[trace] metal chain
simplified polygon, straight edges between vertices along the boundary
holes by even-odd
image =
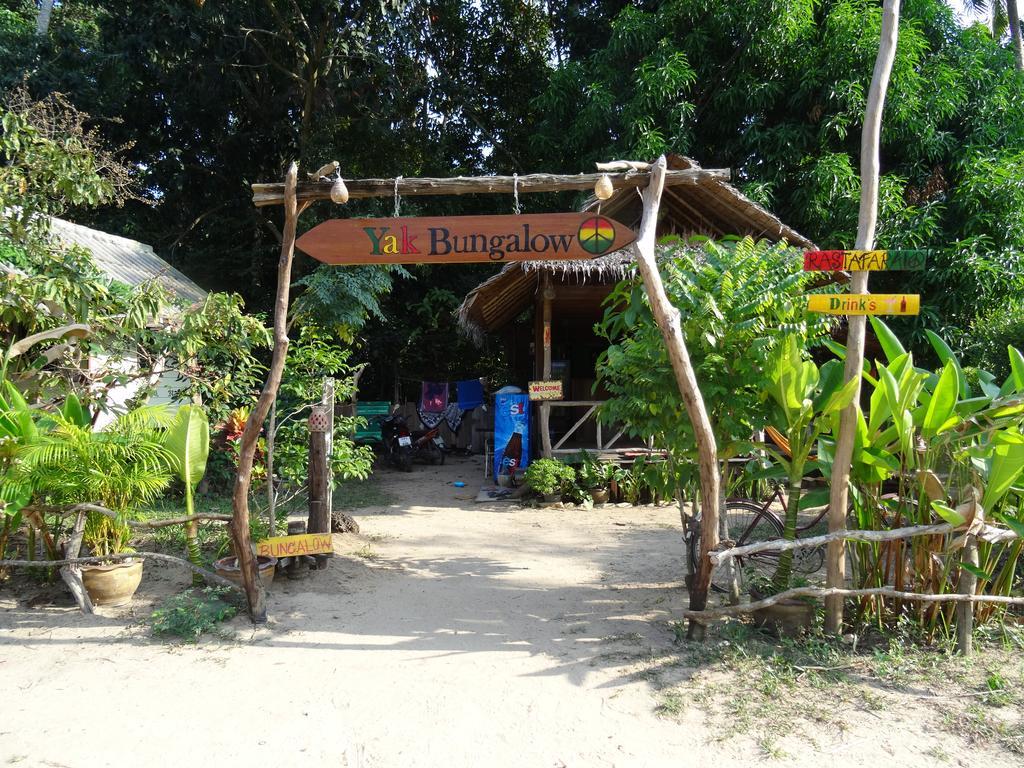
[[[513,213],[517,215],[521,214],[521,207],[518,194],[518,173],[513,173],[514,190],[513,188],[514,196]]]
[[[398,218],[400,214],[401,197],[399,193],[399,183],[404,177],[400,175],[395,178],[394,185],[394,208],[393,217]]]

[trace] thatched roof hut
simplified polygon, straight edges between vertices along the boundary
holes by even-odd
[[[518,316],[536,300],[542,275],[549,275],[557,293],[556,308],[560,314],[567,309],[572,314],[576,303],[598,306],[613,285],[624,277],[634,259],[631,248],[588,260],[572,261],[535,261],[513,262],[469,292],[458,311],[460,329],[479,340],[484,333],[499,331]],[[729,184],[716,178],[705,177],[690,185],[666,187],[662,198],[658,235],[702,235],[717,238],[727,235],[749,236],[777,241],[784,240],[795,246],[813,248],[812,242]],[[639,227],[642,209],[640,197],[634,189],[621,189],[601,205],[601,213],[634,229]],[[670,170],[700,169],[698,162],[680,155],[668,155],[667,160]],[[584,205],[584,210],[597,210],[598,200],[592,197]],[[583,286],[593,287],[591,291],[565,290]]]

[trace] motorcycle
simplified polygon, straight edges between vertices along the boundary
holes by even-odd
[[[438,426],[428,430],[416,431],[412,432],[413,450],[414,458],[421,459],[435,465],[444,463],[445,457],[445,445]]]
[[[380,420],[383,452],[387,462],[399,469],[407,472],[411,472],[414,452],[413,439],[404,416],[396,412],[391,415]]]

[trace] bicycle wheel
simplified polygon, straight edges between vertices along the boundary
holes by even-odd
[[[727,502],[725,513],[728,534],[728,538],[739,546],[782,538],[783,527],[773,515],[762,512],[762,506],[754,502],[737,500]],[[739,569],[741,584],[746,571],[752,570],[767,576],[773,574],[778,563],[779,554],[775,552],[765,552],[734,558],[734,566]],[[711,582],[712,589],[719,592],[728,592],[730,585],[727,569],[721,567],[716,569]],[[690,563],[695,564],[700,551],[699,521],[698,527],[690,539],[689,545]]]

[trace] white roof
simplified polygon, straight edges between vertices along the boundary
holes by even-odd
[[[90,252],[98,269],[112,280],[134,286],[153,279],[167,290],[181,298],[192,302],[204,299],[207,293],[185,275],[156,255],[152,247],[146,244],[79,225],[51,216],[51,233],[67,244],[81,246]]]

